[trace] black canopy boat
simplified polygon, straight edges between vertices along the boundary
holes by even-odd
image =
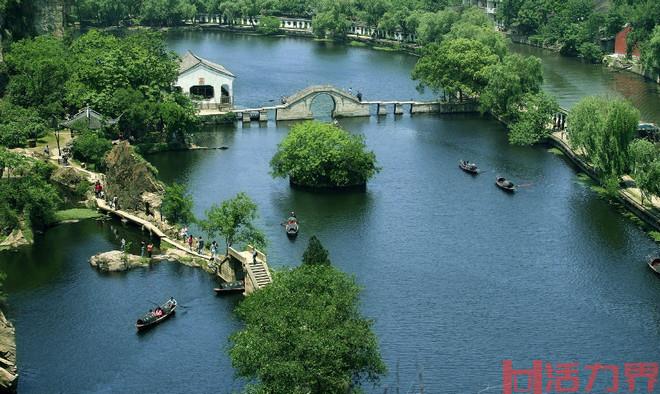
[[[292,216],[290,216],[285,224],[285,229],[287,236],[292,237],[296,237],[298,234],[299,229],[299,225],[296,217]]]
[[[471,174],[478,174],[479,170],[476,164],[474,163],[470,163],[469,161],[461,160],[459,162],[459,168]]]
[[[170,298],[167,302],[157,307],[154,311],[150,311],[136,321],[136,327],[138,331],[146,329],[161,322],[167,318],[171,315],[175,313],[177,303],[174,298]]]
[[[240,293],[244,292],[245,288],[244,281],[240,280],[238,281],[228,282],[220,284],[220,287],[215,288],[214,291],[218,294]]]
[[[498,176],[496,180],[496,185],[500,188],[508,192],[515,192],[516,188],[516,187],[513,182],[510,181],[503,177]]]
[[[648,265],[652,270],[658,274],[660,274],[660,257],[656,257],[658,258],[653,258],[649,260]]]

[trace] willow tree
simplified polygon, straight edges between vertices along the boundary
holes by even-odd
[[[625,100],[591,96],[583,99],[572,109],[567,121],[569,128],[569,138],[574,147],[583,149],[591,163],[599,174],[603,176],[603,180],[615,178],[625,173],[629,164],[629,144],[634,138],[640,115],[638,110]]]

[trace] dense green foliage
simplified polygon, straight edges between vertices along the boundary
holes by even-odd
[[[629,51],[636,44],[642,48],[642,58],[651,63],[660,61],[660,57],[650,49],[645,53],[644,49],[651,40],[652,31],[660,22],[660,2],[652,0],[614,0],[605,7],[598,7],[598,2],[587,0],[504,0],[497,10],[498,20],[507,28],[521,34],[529,36],[536,43],[558,46],[563,54],[583,57],[586,61],[599,62],[602,56],[600,41],[611,37],[621,30],[627,22],[634,28],[629,37]]]
[[[521,101],[525,103],[525,109],[519,112],[516,121],[512,123],[509,135],[509,140],[512,144],[523,145],[531,145],[542,141],[549,136],[552,130],[547,127],[554,115],[558,112],[559,108],[554,98],[543,92],[533,94],[529,93],[523,96]]]
[[[5,236],[13,229],[18,227],[20,221],[26,221],[31,227],[40,228],[45,226],[53,221],[54,214],[61,201],[54,187],[48,182],[52,169],[43,163],[35,160],[24,157],[9,151],[4,148],[0,148],[0,233]]]
[[[6,59],[10,81],[7,88],[7,97],[13,104],[36,109],[43,118],[51,123],[52,119],[60,116],[64,113],[65,83],[68,78],[71,64],[66,51],[66,47],[63,41],[52,36],[45,35],[31,39],[19,41],[12,44],[10,50],[7,54]]]
[[[278,33],[280,30],[280,21],[278,18],[271,16],[263,16],[259,21],[258,30],[260,33],[269,35]]]
[[[629,165],[629,153],[628,146],[634,137],[639,119],[639,111],[628,102],[620,99],[613,99],[593,96],[584,98],[572,109],[567,122],[570,126],[569,137],[574,147],[583,149],[592,165],[605,178],[615,178],[625,173]]]
[[[644,202],[644,198],[650,195],[660,196],[660,148],[648,141],[641,139],[637,139],[632,142],[629,147],[629,153],[632,165],[631,168],[636,184],[642,192],[642,203]]]
[[[193,203],[192,196],[186,192],[185,186],[174,182],[172,185],[165,188],[165,193],[162,201],[161,210],[162,215],[172,224],[177,224],[186,225],[194,222],[195,218],[193,212],[192,213]]]
[[[36,110],[32,108],[26,108],[15,105],[4,99],[0,101],[0,145],[11,148],[24,146],[28,139],[33,139],[41,137],[46,133],[47,127],[45,121],[41,118]]]
[[[331,264],[329,257],[329,252],[323,246],[318,238],[314,235],[308,240],[308,245],[306,249],[303,254],[302,259],[303,264]]]
[[[105,167],[105,155],[109,152],[112,147],[111,142],[95,131],[88,130],[81,133],[73,140],[72,151],[74,158],[86,163],[93,164],[96,170],[103,170]]]
[[[422,56],[416,64],[412,75],[414,79],[421,81],[422,85],[427,86],[436,91],[443,91],[451,95],[458,94],[460,99],[465,94],[471,96],[483,90],[487,83],[485,69],[489,66],[495,65],[498,61],[497,55],[488,47],[475,39],[457,38],[458,39],[445,40],[440,44],[431,44],[425,47]]]
[[[198,123],[192,103],[188,98],[172,89],[178,73],[177,56],[168,49],[159,33],[139,32],[120,37],[95,31],[90,31],[67,44],[61,40],[47,35],[12,43],[7,54],[7,70],[9,78],[5,99],[11,106],[3,103],[0,112],[11,112],[0,121],[0,138],[6,146],[19,146],[25,143],[26,134],[43,134],[47,126],[53,126],[67,114],[71,114],[88,105],[104,115],[113,118],[120,117],[119,129],[127,138],[132,137],[138,142],[185,142],[187,133],[195,130]],[[26,120],[21,127],[16,127],[15,117]],[[108,130],[109,134],[117,136],[117,130]],[[17,117],[10,115],[18,111]]]
[[[278,146],[278,150],[270,162],[273,177],[288,177],[295,184],[313,187],[341,187],[363,185],[379,171],[374,153],[366,150],[364,137],[357,135],[352,135],[334,125],[313,121],[296,124],[291,128],[290,132]]]
[[[205,212],[206,218],[200,221],[200,225],[210,238],[214,238],[217,234],[224,239],[226,246],[226,253],[228,253],[228,248],[237,243],[248,243],[260,248],[266,247],[266,239],[263,233],[255,226],[254,222],[257,217],[257,205],[244,193],[239,193],[232,199],[223,201],[220,206],[214,204]]]
[[[237,375],[255,381],[254,391],[262,393],[359,393],[359,384],[364,378],[374,382],[386,369],[379,353],[377,339],[371,329],[372,322],[361,316],[358,306],[360,290],[352,278],[328,264],[304,264],[297,268],[276,273],[272,284],[247,297],[236,309],[236,313],[245,324],[245,328],[230,336],[230,356]]]
[[[468,9],[460,14],[451,11],[441,11],[437,13],[444,21],[441,28],[437,29],[438,33],[446,32],[434,38],[435,42],[425,45],[421,56],[412,72],[413,78],[420,81],[420,88],[428,87],[437,92],[442,91],[444,97],[451,100],[457,96],[460,101],[467,95],[472,98],[478,98],[482,112],[490,112],[508,123],[511,131],[509,138],[512,143],[526,145],[538,142],[549,134],[547,127],[558,107],[553,98],[540,92],[543,80],[541,60],[535,57],[526,57],[515,54],[509,54],[502,35],[496,32],[492,23],[480,10]]]

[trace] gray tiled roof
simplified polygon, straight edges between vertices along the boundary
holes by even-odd
[[[182,58],[179,67],[179,74],[181,74],[200,64],[206,65],[208,67],[218,72],[226,75],[231,77],[235,77],[233,74],[221,65],[199,57],[197,56],[189,50]]]

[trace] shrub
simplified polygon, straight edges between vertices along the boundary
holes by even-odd
[[[74,158],[94,165],[96,169],[103,169],[105,166],[105,155],[112,147],[111,142],[93,131],[86,131],[77,136],[73,141],[73,149],[72,149]]]
[[[265,16],[260,18],[259,23],[257,29],[260,33],[270,35],[279,33],[281,21],[276,17],[272,16]]]
[[[586,61],[590,63],[600,63],[603,57],[603,53],[600,47],[594,43],[588,42],[584,42],[578,46],[578,52],[581,57]]]

